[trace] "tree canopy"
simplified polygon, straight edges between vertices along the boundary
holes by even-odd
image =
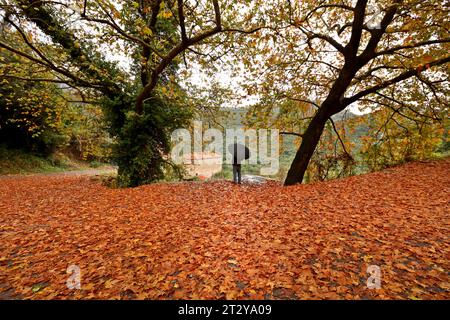
[[[169,131],[187,122],[192,112],[185,100],[190,94],[178,84],[184,76],[179,68],[182,63],[187,70],[190,64],[196,64],[215,72],[220,65],[230,64],[243,78],[241,84],[249,95],[258,96],[259,102],[252,107],[253,123],[270,127],[277,125],[285,133],[301,137],[301,142],[284,184],[301,183],[326,126],[337,135],[342,151],[350,157],[341,126],[333,122],[333,116],[350,108],[359,108],[367,111],[386,110],[374,113],[385,130],[374,138],[385,139],[390,124],[419,136],[425,123],[443,122],[448,111],[449,40],[448,31],[448,7],[436,0],[342,1],[245,1],[229,3],[222,1],[169,1],[155,0],[125,1],[70,1],[2,0],[0,47],[36,66],[36,71],[31,76],[25,67],[4,72],[8,77],[33,82],[65,83],[77,90],[83,101],[101,101],[109,122],[110,133],[117,138],[115,154],[124,185],[136,185],[156,180],[163,175],[167,161],[164,156],[170,148]]]
[[[286,179],[286,185],[301,182],[309,162],[319,141],[326,122],[332,121],[332,116],[351,107],[356,107],[363,111],[385,109],[390,110],[385,121],[400,122],[399,118],[408,119],[417,125],[432,121],[443,121],[448,111],[449,40],[448,33],[448,9],[438,1],[308,1],[297,2],[288,1],[279,11],[273,10],[270,20],[275,21],[273,29],[264,30],[263,36],[255,34],[251,36],[250,45],[243,49],[247,68],[249,72],[245,83],[249,93],[262,95],[261,103],[254,108],[255,117],[265,126],[276,125],[285,131],[302,137],[302,142]]]

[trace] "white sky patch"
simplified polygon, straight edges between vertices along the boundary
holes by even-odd
[[[232,108],[247,107],[256,103],[259,101],[259,97],[255,95],[248,96],[245,91],[239,83],[245,79],[241,76],[237,76],[233,75],[233,71],[222,66],[220,70],[211,75],[203,68],[198,64],[191,62],[188,65],[188,69],[190,74],[186,79],[180,82],[181,87],[187,88],[189,84],[201,89],[205,90],[205,94],[210,88],[212,83],[216,83],[223,88],[230,89],[235,94],[234,98],[221,106],[227,108]],[[181,71],[186,67],[183,66],[180,71]]]

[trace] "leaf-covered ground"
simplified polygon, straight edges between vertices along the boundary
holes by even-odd
[[[323,183],[284,188],[274,182],[261,186],[247,185],[237,186],[225,181],[213,182],[150,185],[132,189],[110,189],[87,177],[41,176],[0,179],[0,298],[67,299],[115,298],[122,299],[219,299],[368,299],[413,299],[450,298],[449,267],[450,160],[414,163],[376,173]],[[78,265],[81,270],[81,290],[69,290],[66,286],[68,265]],[[381,289],[367,289],[367,265],[378,265],[381,271]]]

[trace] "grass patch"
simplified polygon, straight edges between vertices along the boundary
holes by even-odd
[[[18,149],[10,149],[0,144],[0,175],[13,174],[44,173],[61,172],[71,170],[75,170],[88,168],[89,166],[78,161],[74,160],[63,154],[58,152],[48,156],[47,157]]]

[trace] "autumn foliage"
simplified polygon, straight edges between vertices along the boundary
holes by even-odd
[[[284,187],[275,182],[262,185],[234,185],[228,181],[147,185],[132,189],[111,189],[88,177],[40,176],[0,179],[0,298],[65,299],[352,299],[449,299],[448,262],[450,160],[431,162],[417,162],[375,173],[315,184]],[[79,265],[81,272],[81,290],[71,290],[66,287],[68,265]],[[381,269],[381,289],[367,289],[368,265],[378,265]]]

